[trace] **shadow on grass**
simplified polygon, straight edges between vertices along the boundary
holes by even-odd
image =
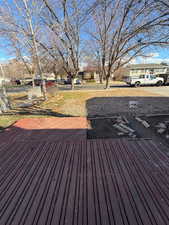
[[[27,100],[28,99],[26,94],[25,96],[15,97],[14,96],[14,100]]]
[[[30,115],[35,116],[33,115],[41,116],[45,116],[62,117],[75,117],[72,115],[59,113],[55,111],[54,111],[51,109],[44,109],[42,108],[38,105],[32,105],[34,106],[24,107],[20,107],[22,108],[16,107],[14,107],[11,111],[1,114],[2,116],[5,115],[23,115],[32,116]]]
[[[63,114],[56,112],[53,111],[49,109],[43,110],[38,110],[34,109],[36,110],[25,110],[19,111],[16,113],[14,114],[19,115],[27,115],[32,116],[30,115],[45,116],[60,117],[74,117],[71,115],[67,114]]]

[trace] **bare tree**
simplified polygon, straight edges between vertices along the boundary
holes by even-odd
[[[129,68],[126,66],[122,67],[119,68],[119,69],[114,72],[114,80],[118,81],[122,81],[124,77],[128,75],[129,73]]]
[[[45,6],[44,10],[43,21],[45,25],[48,30],[50,37],[50,43],[48,47],[44,42],[43,46],[50,51],[55,49],[59,54],[62,61],[64,71],[66,72],[69,79],[71,79],[72,89],[74,88],[74,78],[78,75],[81,52],[81,43],[82,33],[81,31],[83,26],[86,21],[88,16],[96,6],[95,2],[91,4],[87,4],[87,2],[83,0],[59,0],[55,1],[49,0],[43,0]]]
[[[99,46],[96,41],[91,40],[87,40],[89,41],[86,41],[86,48],[84,48],[84,58],[83,63],[87,64],[87,66],[95,68],[96,71],[99,75],[99,80],[101,84],[103,83],[103,79],[105,79],[102,68],[101,57],[101,52]],[[86,31],[87,33],[89,32],[87,31]]]
[[[94,31],[90,31],[91,39],[94,41],[96,41],[101,51],[101,60],[103,73],[106,78],[106,89],[109,85],[109,80],[111,73],[116,71],[120,67],[128,63],[134,58],[144,54],[147,48],[154,45],[161,45],[168,44],[168,38],[164,31],[165,27],[169,25],[169,16],[168,12],[159,13],[155,8],[154,0],[147,0],[143,1],[137,0],[98,0],[99,6],[96,8],[92,18],[93,30]]]
[[[10,4],[7,3],[9,2],[3,1],[3,4],[0,9],[0,15],[1,35],[2,33],[7,37],[5,38],[9,38],[8,40],[12,38],[13,43],[15,43],[15,41],[19,42],[20,46],[24,46],[24,48],[29,56],[31,56],[33,63],[35,67],[36,74],[40,75],[43,82],[42,88],[42,92],[45,100],[46,98],[46,90],[43,76],[43,72],[41,66],[40,58],[39,53],[39,46],[37,40],[39,33],[40,28],[39,24],[40,14],[42,7],[42,3],[39,2],[41,1],[36,2],[29,0],[12,0]],[[23,59],[21,52],[19,52],[21,58]],[[15,13],[12,12],[15,11]]]
[[[26,76],[24,75],[31,77],[34,82],[35,72],[36,74],[35,67],[32,57],[31,59],[31,54],[29,54],[28,50],[31,52],[32,52],[32,47],[30,46],[29,50],[28,47],[29,46],[24,46],[24,43],[21,44],[17,37],[18,36],[7,34],[8,38],[9,41],[10,39],[10,44],[8,44],[10,48],[9,53],[15,56],[14,59],[8,61],[8,64],[5,66],[7,67],[10,78],[23,78]],[[34,87],[34,83],[33,81],[33,85]]]
[[[169,8],[169,4],[168,0],[154,0],[154,1],[158,6],[162,6],[163,9],[168,9]]]
[[[25,66],[29,65],[25,62],[25,56],[29,57],[34,68],[34,72],[40,75],[43,81],[43,70],[46,68],[40,64],[43,60],[52,61],[52,65],[53,71],[57,74],[57,66],[62,64],[62,68],[72,82],[72,89],[74,86],[74,79],[77,75],[79,71],[79,64],[83,61],[82,57],[83,45],[89,34],[94,47],[94,51],[90,48],[93,52],[92,60],[97,66],[100,73],[100,80],[102,83],[102,77],[106,78],[106,87],[109,87],[109,80],[112,73],[129,62],[134,58],[145,54],[151,46],[168,44],[168,36],[169,14],[167,6],[168,4],[166,0],[160,0],[157,5],[157,0],[93,0],[89,1],[83,0],[41,0],[37,1],[27,0],[15,0],[7,1],[3,0],[0,4],[0,35],[4,35],[12,44],[18,58],[22,59]],[[46,90],[44,84],[42,90],[45,99],[46,97]],[[84,25],[88,28],[87,37],[84,33]],[[165,8],[163,11],[162,3]]]
[[[73,80],[77,75],[79,70],[80,40],[80,20],[79,15],[80,5],[77,4],[77,0],[58,0],[54,2],[53,1],[43,0],[45,7],[43,18],[43,21],[51,37],[49,45],[48,47],[45,42],[43,45],[50,51],[54,50],[59,53],[61,59],[63,63],[63,67],[67,74],[69,79],[71,79],[72,83],[72,89],[74,88],[74,84]]]

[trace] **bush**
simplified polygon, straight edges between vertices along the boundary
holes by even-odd
[[[86,83],[95,83],[97,82],[93,79],[89,80],[86,80]]]

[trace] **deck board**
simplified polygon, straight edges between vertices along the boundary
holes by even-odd
[[[77,224],[92,225],[99,224],[103,225],[112,224],[125,225],[123,224],[149,225],[153,224],[162,225],[169,225],[169,161],[168,156],[161,152],[158,148],[151,140],[141,141],[113,140],[100,140],[96,140],[71,142],[58,142],[34,143],[30,146],[27,142],[24,145],[18,142],[13,145],[8,144],[7,147],[1,146],[0,152],[3,157],[0,161],[1,168],[0,181],[0,224],[10,224],[17,225],[21,224],[30,225],[36,224],[41,225],[56,224]]]
[[[12,129],[4,134],[0,134],[3,140],[0,145],[0,225],[93,225],[169,225],[169,158],[167,154],[161,151],[160,147],[151,140],[134,140],[132,141],[125,139],[116,140],[112,139],[99,139],[87,140],[84,131],[82,136],[72,139],[68,134],[66,129],[66,140],[55,138],[60,130],[59,128],[53,137],[50,130],[48,138],[43,139],[48,131],[47,126],[49,126],[47,119],[42,125],[38,119],[39,128],[33,131],[29,124],[29,128],[20,127],[20,132]],[[72,124],[71,131],[72,136],[81,132],[81,128],[75,131]],[[82,126],[85,132],[85,120],[82,125],[79,118],[78,126]],[[63,121],[59,121],[61,125],[53,125],[53,129],[63,126]],[[10,131],[12,141],[5,142]],[[35,135],[33,142],[28,141]],[[64,134],[64,129],[61,129],[61,133]]]

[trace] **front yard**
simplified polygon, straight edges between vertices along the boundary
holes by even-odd
[[[37,101],[35,105],[25,108],[18,107],[27,100],[27,96],[25,92],[14,94],[9,94],[9,95],[13,108],[11,115],[0,115],[0,127],[4,128],[9,126],[21,118],[30,117],[46,117],[53,116],[57,117],[74,116],[88,116],[89,112],[89,108],[93,110],[100,110],[104,113],[106,112],[102,109],[110,108],[109,105],[113,105],[114,113],[117,113],[117,107],[120,111],[121,105],[124,106],[122,101],[119,106],[119,100],[123,97],[132,97],[136,98],[143,97],[157,97],[160,95],[150,93],[140,89],[130,88],[114,88],[112,89],[99,91],[101,90],[90,91],[86,90],[76,91],[55,91],[49,92],[48,96],[48,100],[44,102],[42,101]],[[90,105],[91,99],[95,99],[99,107]],[[104,100],[104,106],[100,108],[100,99]],[[128,105],[127,99],[123,98],[123,102],[124,100]],[[110,98],[112,98],[111,104],[110,102]],[[94,112],[91,113],[95,114]]]

